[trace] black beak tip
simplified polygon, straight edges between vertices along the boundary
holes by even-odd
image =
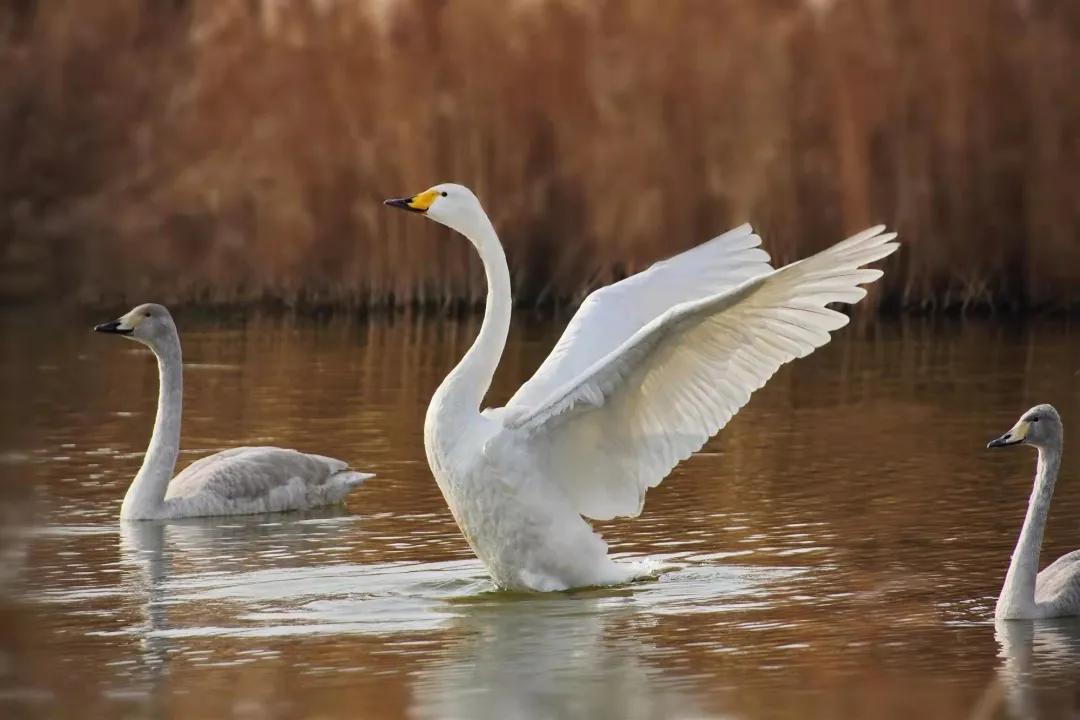
[[[96,332],[112,334],[119,334],[123,335],[130,334],[131,330],[123,330],[119,329],[120,323],[119,319],[95,325],[93,329]]]
[[[412,212],[423,212],[417,208],[412,207],[409,203],[413,200],[410,196],[405,198],[388,199],[384,201],[384,205],[401,209]]]

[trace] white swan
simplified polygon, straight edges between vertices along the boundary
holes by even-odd
[[[179,447],[182,406],[182,364],[180,342],[173,319],[165,306],[143,303],[116,320],[97,325],[95,331],[120,335],[148,346],[156,354],[159,370],[159,400],[152,437],[141,467],[125,496],[120,515],[123,520],[162,519],[300,510],[335,503],[372,475],[351,470],[342,460],[273,447],[243,447],[226,450],[198,460],[173,477]]]
[[[861,267],[895,251],[894,234],[882,234],[883,227],[871,228],[810,258],[774,271],[748,224],[588,296],[545,362],[502,409],[478,410],[505,346],[511,313],[510,277],[502,248],[492,224],[469,188],[443,183],[413,197],[386,201],[388,205],[420,213],[465,235],[480,253],[488,285],[485,317],[474,344],[433,395],[425,420],[425,447],[432,472],[461,530],[498,585],[511,589],[553,590],[624,582],[641,573],[608,558],[606,545],[581,516],[598,519],[639,515],[646,490],[659,484],[675,465],[695,452],[736,413],[781,365],[828,342],[829,332],[845,325],[849,318],[824,306],[833,302],[855,303],[866,294],[859,284],[876,280],[882,272]]]
[[[995,610],[996,619],[1036,619],[1080,615],[1080,550],[1071,552],[1061,557],[1042,571],[1038,572],[1039,557],[1049,508],[1061,462],[1063,427],[1059,414],[1051,405],[1043,404],[1030,408],[1006,434],[988,443],[988,447],[1001,447],[1023,443],[1034,447],[1038,450],[1037,472],[1026,515]]]

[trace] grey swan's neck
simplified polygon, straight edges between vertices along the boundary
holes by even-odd
[[[141,467],[126,494],[121,509],[120,518],[125,519],[146,519],[160,516],[164,506],[164,500],[168,485],[173,476],[178,455],[181,428],[183,384],[182,375],[182,356],[178,337],[174,336],[160,346],[151,347],[157,359],[159,374],[159,397],[153,432]]]
[[[996,607],[996,616],[1000,618],[1032,614],[1035,607],[1035,594],[1040,552],[1050,505],[1060,465],[1062,449],[1060,443],[1053,447],[1039,447],[1037,469],[1034,487],[1030,498],[1027,512]]]

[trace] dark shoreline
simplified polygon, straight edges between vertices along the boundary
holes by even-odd
[[[483,301],[457,301],[449,304],[419,303],[368,306],[344,303],[291,303],[277,299],[259,301],[223,303],[192,301],[167,303],[172,312],[200,320],[237,320],[274,319],[322,320],[344,318],[385,321],[425,319],[481,320],[484,309]],[[947,321],[979,321],[997,319],[1010,323],[1032,320],[1065,320],[1080,319],[1080,303],[1072,307],[1014,305],[935,308],[902,307],[886,302],[868,312],[857,307],[850,314],[854,325],[871,326],[881,321],[894,322],[910,320]],[[75,315],[92,320],[119,314],[140,302],[161,300],[154,297],[129,300],[74,303],[39,300],[0,303],[0,315],[13,315],[21,312]],[[568,321],[577,310],[579,303],[544,303],[539,305],[520,302],[515,304],[514,318],[538,321]],[[844,306],[837,306],[838,311],[845,311]]]

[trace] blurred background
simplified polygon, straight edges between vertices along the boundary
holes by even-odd
[[[475,188],[507,244],[519,306],[573,303],[591,288],[750,220],[778,263],[789,262],[875,222],[895,226],[904,241],[867,309],[1075,308],[1080,300],[1080,4],[1072,0],[702,0],[660,3],[649,0],[309,0],[9,0],[0,11],[0,295],[3,300],[118,305],[152,298],[167,303],[284,305],[292,307],[461,306],[483,297],[483,276],[467,242],[384,209],[379,201],[452,179]]]
[[[1032,454],[983,448],[1036,402],[1053,402],[1066,420],[1066,448],[1080,448],[1080,352],[1074,311],[1080,310],[1080,0],[7,0],[0,4],[0,398],[0,718],[164,717],[627,718],[1023,718],[1080,716],[1080,622],[992,627],[993,609],[1031,492]],[[850,327],[814,354],[784,367],[710,443],[649,494],[642,518],[596,525],[616,557],[670,565],[654,583],[538,598],[497,594],[454,522],[426,464],[422,431],[428,399],[476,336],[485,278],[471,245],[440,226],[382,207],[382,199],[415,193],[443,180],[475,188],[506,244],[519,308],[487,403],[503,403],[545,358],[584,293],[744,222],[752,222],[778,265],[803,257],[875,222],[900,230],[903,243]],[[147,350],[89,328],[149,299],[172,305],[183,337],[185,400],[180,464],[235,445],[276,445],[336,456],[377,475],[341,507],[320,513],[162,523],[119,523],[119,505],[141,463],[157,408],[158,370]],[[1043,564],[1080,546],[1080,465],[1069,449],[1046,530]]]

